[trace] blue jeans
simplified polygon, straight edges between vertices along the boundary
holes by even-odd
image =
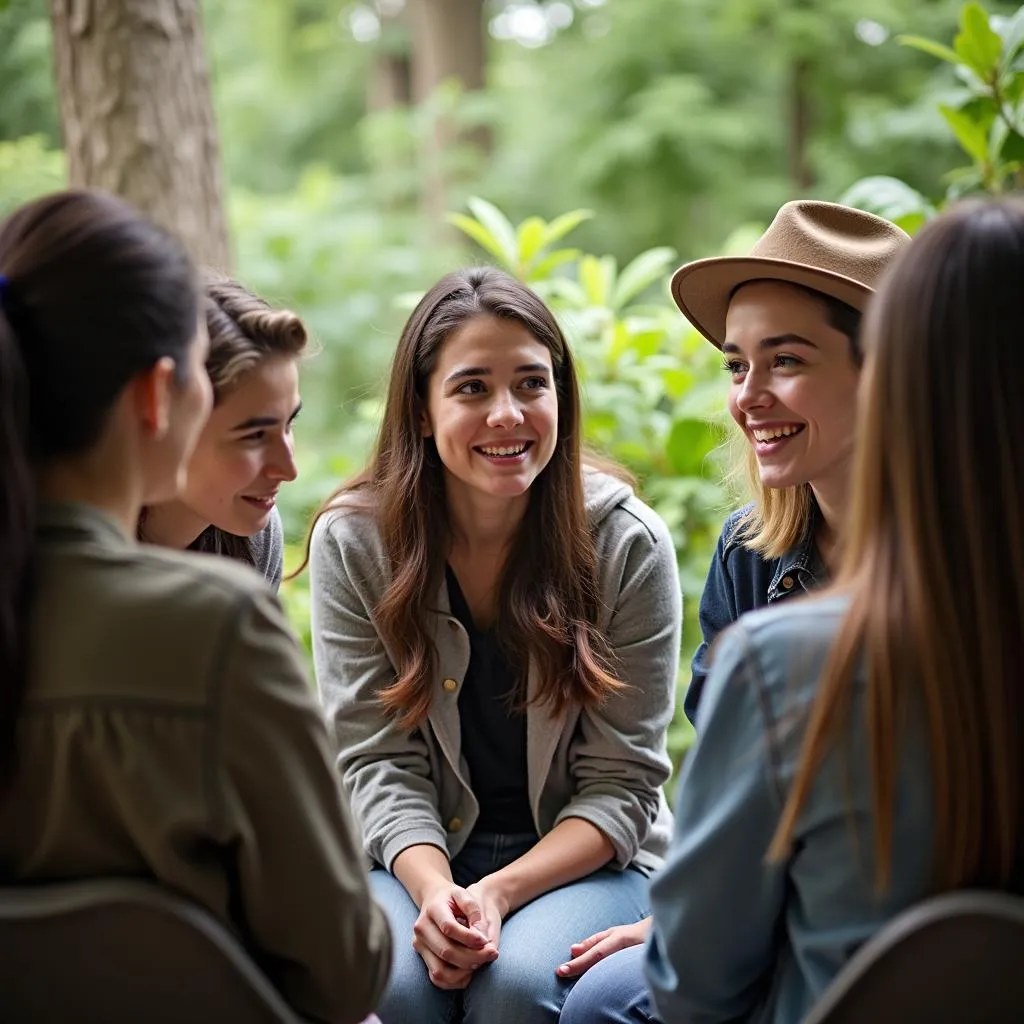
[[[411,945],[418,910],[401,883],[386,871],[375,867],[370,873],[372,892],[387,914],[393,937],[393,965],[388,987],[377,1013],[385,1024],[554,1024],[575,979],[560,979],[555,973],[556,967],[570,958],[569,945],[610,925],[638,920],[648,914],[648,878],[632,868],[621,872],[605,868],[569,885],[547,892],[510,915],[502,924],[498,960],[481,968],[464,991],[445,991],[432,985],[424,964]],[[521,857],[538,840],[534,834],[516,835],[474,834],[451,864],[454,882],[465,887]]]
[[[559,1024],[658,1024],[643,973],[644,945],[637,945],[617,952],[594,965],[581,977],[564,1003]]]

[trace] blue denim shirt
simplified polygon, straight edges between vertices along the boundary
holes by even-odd
[[[827,583],[828,575],[817,549],[815,537],[819,514],[815,508],[814,517],[804,538],[779,559],[766,559],[745,547],[738,535],[738,523],[750,506],[731,514],[723,526],[701,598],[699,612],[702,641],[693,658],[690,683],[684,699],[684,713],[693,724],[707,675],[711,645],[721,632],[747,612],[796,594],[803,594]]]
[[[767,863],[765,858],[798,765],[805,717],[847,604],[844,598],[831,596],[750,613],[721,639],[699,709],[696,742],[685,765],[678,794],[674,840],[664,868],[651,885],[654,925],[645,958],[647,977],[660,1019],[678,1024],[749,1021],[798,1024],[853,952],[890,918],[929,893],[933,824],[931,771],[925,732],[915,715],[902,745],[893,837],[891,884],[883,894],[875,893],[871,778],[862,679],[856,681],[848,730],[823,763],[796,824],[792,853],[782,862]]]

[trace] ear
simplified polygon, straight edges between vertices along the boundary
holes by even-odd
[[[433,436],[433,430],[427,410],[425,408],[421,410],[420,417],[420,428],[421,436],[425,438]]]
[[[159,440],[167,434],[170,423],[170,411],[173,397],[175,364],[171,357],[163,357],[147,370],[137,376],[133,384],[136,411],[145,431],[151,438]]]

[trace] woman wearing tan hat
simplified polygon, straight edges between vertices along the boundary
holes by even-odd
[[[885,269],[910,238],[892,223],[865,212],[819,201],[796,201],[784,205],[748,257],[707,258],[682,266],[672,278],[672,295],[683,313],[722,354],[730,377],[729,410],[746,441],[745,464],[755,501],[726,519],[698,609],[703,640],[694,657],[684,711],[694,721],[716,636],[744,613],[824,584],[837,563],[842,516],[847,500],[861,359],[860,317]],[[564,1005],[562,1024],[653,1020],[641,971],[642,943],[649,929],[649,919],[591,936],[570,949],[573,959],[559,969],[566,977],[588,971]]]

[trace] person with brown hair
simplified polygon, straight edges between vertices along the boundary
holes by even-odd
[[[674,548],[666,525],[621,481],[581,453],[580,401],[572,354],[553,315],[531,290],[501,270],[475,269],[447,275],[425,295],[406,324],[395,354],[377,447],[368,471],[328,499],[311,539],[313,642],[318,683],[337,738],[338,760],[372,862],[371,881],[398,938],[393,976],[380,1011],[382,1019],[409,1023],[554,1021],[571,984],[554,970],[575,934],[646,914],[646,876],[660,864],[671,820],[661,788],[670,773],[665,734],[673,712],[680,642],[681,603]]]
[[[884,270],[910,240],[900,228],[874,215],[832,203],[804,199],[785,204],[748,256],[701,259],[682,266],[672,278],[672,293],[680,309],[722,354],[729,380],[728,409],[738,429],[733,437],[739,472],[755,500],[726,518],[698,607],[702,641],[694,655],[683,711],[695,721],[712,647],[719,634],[748,610],[790,600],[824,585],[838,562],[848,495],[857,390],[863,354],[860,339],[861,317]],[[562,1024],[611,1024],[649,1020],[649,995],[642,976],[642,950],[650,919],[618,925],[574,943],[562,971],[586,975],[566,1004]]]
[[[0,689],[0,884],[11,886],[118,877],[165,886],[210,913],[239,937],[288,1002],[310,1019],[351,1024],[370,1012],[385,984],[391,952],[387,922],[371,897],[355,829],[333,767],[327,729],[307,679],[302,655],[273,592],[249,571],[231,562],[137,543],[135,535],[141,508],[175,499],[213,398],[204,365],[208,346],[195,271],[179,243],[120,200],[96,192],[68,191],[31,202],[0,223]],[[66,1018],[91,1017],[88,1006],[67,1006]]]
[[[841,571],[829,593],[788,607],[749,614],[721,639],[698,715],[698,737],[679,788],[676,837],[665,869],[652,886],[655,927],[647,955],[647,974],[658,1011],[665,1021],[762,1020],[788,1024],[801,1020],[849,957],[893,916],[930,894],[969,887],[1024,891],[1024,630],[1024,476],[1021,321],[1024,311],[1019,285],[1024,272],[1024,208],[1018,200],[962,203],[926,225],[887,275],[866,318],[864,378]]]
[[[236,281],[208,272],[205,278],[205,316],[210,343],[206,366],[213,388],[214,408],[198,439],[182,493],[174,500],[146,508],[140,521],[139,539],[169,547],[223,554],[253,566],[276,588],[281,583],[284,548],[283,530],[276,502],[280,486],[297,478],[292,428],[300,409],[298,363],[307,346],[307,332],[300,318],[290,311],[275,309]]]

